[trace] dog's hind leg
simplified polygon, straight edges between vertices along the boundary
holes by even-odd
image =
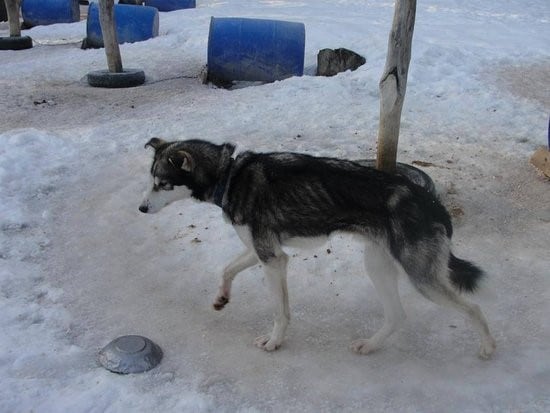
[[[383,307],[384,313],[384,324],[371,338],[357,340],[352,343],[351,347],[354,352],[361,354],[367,354],[380,348],[386,338],[390,336],[401,324],[404,320],[406,316],[401,304],[398,289],[398,279],[400,270],[395,260],[382,245],[375,243],[370,243],[366,246],[365,253],[365,265]]]
[[[287,283],[287,269],[288,257],[279,247],[274,256],[266,260],[261,260],[264,264],[265,276],[275,301],[275,313],[274,326],[271,334],[261,336],[255,339],[255,345],[260,348],[267,351],[273,351],[280,347],[283,341],[286,329],[290,319],[290,314]]]
[[[368,275],[370,276],[378,296],[382,303],[384,312],[384,324],[371,338],[352,341],[351,349],[358,354],[367,354],[380,348],[384,340],[392,334],[401,324],[404,320],[406,316],[401,304],[398,289],[398,278],[400,270],[395,260],[383,246],[374,243],[370,243],[366,246],[365,255],[365,263]]]
[[[478,331],[481,337],[481,343],[479,355],[480,359],[489,359],[492,355],[496,347],[496,343],[493,337],[491,336],[487,322],[478,305],[471,303],[458,294],[447,282],[442,282],[438,279],[439,283],[436,285],[429,284],[415,283],[415,286],[425,297],[438,304],[449,307],[454,308],[464,314],[472,323]]]
[[[254,265],[258,262],[258,257],[253,249],[248,249],[240,255],[225,267],[223,272],[222,279],[217,296],[216,297],[213,304],[214,309],[218,311],[222,310],[229,301],[231,293],[231,289],[232,283],[237,274],[246,269]]]

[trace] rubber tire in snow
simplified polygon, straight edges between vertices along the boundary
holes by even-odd
[[[105,70],[95,71],[88,73],[87,78],[88,84],[93,87],[112,88],[124,88],[133,87],[141,85],[145,82],[145,75],[143,71],[138,69],[124,69],[123,72],[117,73],[110,72],[109,70]]]
[[[436,195],[436,190],[435,185],[433,181],[430,176],[423,171],[413,166],[403,163],[397,162],[396,167],[396,174],[404,177],[415,184],[424,188],[428,192]],[[376,160],[372,159],[362,159],[360,160],[356,160],[356,162],[364,166],[376,168]]]
[[[8,37],[0,37],[0,50],[20,50],[32,48],[33,44],[32,39],[28,36],[12,36]]]
[[[0,1],[0,22],[3,22],[8,21],[7,14],[7,12],[4,1]]]

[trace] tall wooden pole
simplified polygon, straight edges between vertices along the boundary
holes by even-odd
[[[395,173],[401,113],[406,91],[407,77],[411,54],[411,47],[415,20],[416,0],[396,0],[392,28],[389,36],[388,49],[384,71],[379,84],[380,92],[380,119],[378,137],[377,159],[376,168],[390,173]]]
[[[21,37],[21,29],[19,20],[19,16],[20,0],[3,0],[5,3],[8,18],[10,35],[12,37]]]
[[[108,66],[109,71],[113,73],[122,73],[123,71],[121,55],[115,28],[114,13],[114,0],[99,0],[99,11],[100,23]]]

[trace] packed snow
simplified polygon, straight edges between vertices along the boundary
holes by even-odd
[[[83,79],[88,72],[107,68],[104,50],[80,50],[86,22],[36,27],[22,32],[35,41],[32,50],[0,51],[0,412],[370,411],[474,412],[479,411],[550,412],[550,183],[528,163],[533,151],[547,143],[550,102],[550,3],[546,0],[419,0],[399,148],[399,161],[418,165],[433,177],[439,195],[452,214],[455,227],[454,248],[458,256],[475,261],[489,273],[484,290],[475,299],[482,307],[499,346],[491,362],[477,359],[478,336],[459,314],[425,301],[403,278],[400,287],[408,320],[380,351],[361,357],[348,350],[352,340],[370,335],[382,324],[382,308],[363,269],[361,245],[343,235],[314,250],[290,250],[289,280],[292,320],[283,347],[269,354],[253,346],[253,339],[271,328],[271,309],[261,267],[249,269],[236,279],[231,303],[220,313],[212,309],[222,267],[243,248],[216,206],[189,201],[174,204],[154,216],[141,214],[137,209],[147,185],[151,153],[142,146],[154,135],[170,140],[196,138],[237,144],[239,149],[301,151],[316,155],[374,159],[379,115],[378,83],[385,61],[394,2],[371,0],[231,1],[197,0],[197,8],[160,14],[160,35],[152,40],[121,46],[124,66],[144,69],[148,81],[141,87],[119,90],[93,89]],[[305,75],[263,85],[229,90],[201,84],[198,77],[206,62],[210,16],[254,17],[304,22],[306,28]],[[125,334],[141,334],[160,344],[166,356],[157,368],[142,374],[116,375],[100,367],[96,354],[108,341]],[[328,78],[314,77],[317,51],[344,46],[367,57],[366,66]],[[0,23],[0,36],[8,35],[8,23]]]

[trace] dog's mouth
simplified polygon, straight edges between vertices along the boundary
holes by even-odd
[[[146,201],[142,203],[138,208],[139,211],[145,214],[153,214],[158,212],[158,211],[163,208],[154,207],[156,206],[147,201]]]
[[[154,205],[149,198],[149,196],[145,196],[142,200],[141,204],[139,205],[138,209],[141,213],[148,214],[154,213],[157,212],[157,211]]]
[[[159,212],[162,208],[161,206],[159,209],[158,205],[153,204],[149,199],[145,199],[141,204],[138,208],[138,209],[141,213],[148,214],[153,214]]]
[[[190,198],[191,196],[191,191],[185,186],[175,186],[167,182],[156,185],[149,191],[145,193],[138,208],[140,212],[149,214],[156,213],[174,202]]]

